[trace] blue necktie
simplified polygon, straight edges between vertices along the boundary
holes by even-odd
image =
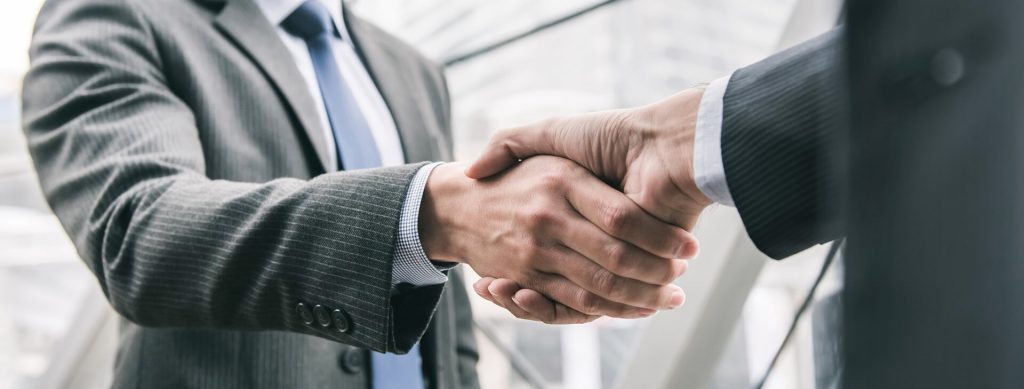
[[[318,0],[308,0],[282,22],[282,26],[286,31],[305,40],[314,67],[322,98],[334,136],[343,169],[348,170],[377,167],[381,166],[381,159],[370,128],[341,73],[332,48],[332,34],[336,33],[329,11]]]
[[[282,27],[288,32],[301,38],[305,41],[314,66],[324,105],[326,109],[339,152],[339,159],[346,170],[377,167],[381,166],[381,159],[370,129],[342,75],[335,59],[331,43],[332,35],[335,31],[329,11],[317,0],[308,0],[282,22]],[[414,345],[407,355],[371,353],[373,389],[412,389],[425,387],[421,367],[421,358],[418,345]]]

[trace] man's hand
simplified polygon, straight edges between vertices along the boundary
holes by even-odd
[[[681,258],[690,258],[697,253],[697,241],[688,231],[653,218],[621,193],[603,183],[582,167],[565,159],[539,156],[490,179],[472,180],[463,175],[463,166],[448,164],[437,167],[429,179],[421,208],[420,231],[424,249],[430,259],[465,262],[482,276],[502,278],[539,292],[562,304],[546,318],[526,317],[556,323],[585,322],[602,315],[626,318],[646,317],[660,309],[673,308],[683,304],[683,291],[670,283],[686,270],[687,262]],[[510,294],[506,309],[516,314]]]
[[[651,214],[666,222],[692,230],[700,214],[711,202],[696,185],[693,172],[693,149],[697,118],[703,88],[692,88],[651,105],[639,108],[600,112],[568,117],[554,118],[530,125],[501,131],[493,139],[483,154],[466,172],[467,176],[478,179],[490,176],[534,155],[555,155],[573,160],[608,182],[618,186],[626,195]],[[511,310],[508,306],[511,301],[520,315],[542,321],[551,321],[551,317],[566,308],[545,298],[546,292],[530,290],[528,285],[517,284],[513,281],[486,277],[475,284],[475,289],[482,297]]]

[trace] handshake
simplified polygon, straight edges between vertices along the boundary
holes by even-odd
[[[693,181],[693,148],[697,116],[704,88],[692,88],[648,106],[551,119],[498,133],[479,159],[467,167],[451,164],[438,166],[428,180],[419,218],[420,238],[427,256],[436,261],[465,262],[484,278],[474,285],[476,293],[521,318],[556,324],[586,323],[601,316],[639,318],[682,305],[686,295],[671,282],[683,274],[698,251],[698,243],[691,232],[703,209],[711,203]]]

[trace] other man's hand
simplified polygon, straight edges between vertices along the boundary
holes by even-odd
[[[601,182],[587,170],[568,160],[551,157],[536,157],[489,179],[473,180],[463,175],[464,167],[456,164],[438,166],[428,180],[420,215],[420,232],[425,252],[431,259],[465,262],[482,276],[500,278],[543,294],[562,304],[547,317],[520,316],[555,323],[574,323],[590,321],[599,316],[634,318],[649,316],[659,309],[673,308],[683,304],[683,290],[670,283],[686,270],[687,262],[681,258],[690,258],[697,253],[697,241],[688,231],[653,218],[623,194]],[[492,300],[517,315],[516,304],[510,298]]]
[[[569,159],[585,167],[600,178],[617,186],[645,210],[665,221],[689,230],[694,226],[702,210],[712,202],[695,185],[693,170],[693,148],[697,117],[703,88],[692,88],[650,105],[637,108],[598,112],[574,116],[552,118],[526,126],[503,130],[493,137],[481,157],[467,169],[466,176],[478,179],[493,175],[534,155],[552,155]]]

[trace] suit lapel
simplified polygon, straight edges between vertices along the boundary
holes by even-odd
[[[229,0],[216,19],[215,24],[251,57],[263,70],[278,89],[292,110],[311,144],[324,170],[329,171],[334,170],[329,159],[327,142],[317,119],[316,104],[309,93],[305,82],[291,58],[291,54],[281,41],[274,28],[266,20],[257,6],[251,0]]]
[[[407,163],[439,159],[442,154],[439,148],[438,140],[431,136],[421,110],[421,104],[426,103],[415,98],[420,94],[410,88],[416,88],[418,84],[412,80],[406,64],[401,62],[401,57],[390,51],[392,47],[378,42],[377,35],[381,33],[364,23],[360,19],[349,14],[346,6],[343,10],[345,22],[359,55],[390,110],[402,142],[404,155]]]

